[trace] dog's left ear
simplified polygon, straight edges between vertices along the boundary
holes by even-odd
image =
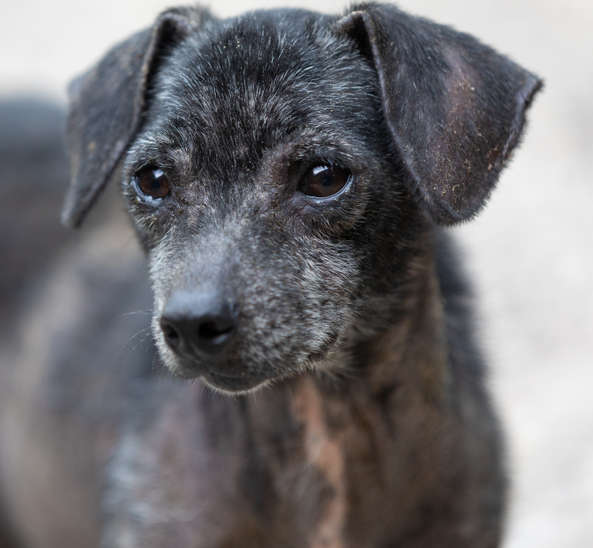
[[[146,93],[150,78],[158,68],[158,64],[171,48],[189,34],[199,28],[211,15],[205,8],[171,8],[162,13],[151,28],[140,31],[114,47],[91,69],[73,81],[69,88],[70,107],[67,128],[67,140],[71,169],[71,181],[62,212],[62,222],[68,226],[75,227],[80,224],[111,176],[120,159],[139,127],[146,100]]]
[[[355,41],[360,51],[370,58],[377,72],[383,110],[395,151],[406,169],[413,192],[417,195],[435,221],[442,224],[452,224],[472,217],[485,202],[507,160],[518,141],[524,125],[526,111],[542,83],[537,77],[468,35],[421,18],[410,16],[390,5],[363,4],[337,22],[337,32],[347,35]]]

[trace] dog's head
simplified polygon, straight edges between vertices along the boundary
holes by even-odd
[[[220,21],[203,8],[168,9],[152,26],[113,48],[93,69],[72,83],[69,128],[72,182],[64,210],[64,222],[78,225],[117,166],[123,166],[122,186],[139,236],[148,253],[155,296],[153,330],[162,358],[169,368],[182,376],[199,376],[221,390],[242,391],[310,368],[325,370],[339,363],[357,341],[369,336],[398,315],[425,234],[433,224],[451,224],[470,218],[480,209],[520,137],[527,108],[541,83],[535,76],[467,35],[406,14],[389,5],[370,4],[356,7],[341,18],[294,10],[263,11]]]

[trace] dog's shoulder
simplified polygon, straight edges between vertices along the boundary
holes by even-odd
[[[457,240],[445,229],[438,229],[435,234],[435,264],[444,310],[446,335],[448,343],[449,359],[453,372],[457,376],[473,378],[476,385],[480,385],[486,369],[482,355],[476,342],[476,337],[479,333],[479,321],[476,317],[473,285],[470,281],[464,265],[464,254]]]

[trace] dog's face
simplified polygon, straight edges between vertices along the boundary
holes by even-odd
[[[274,23],[264,17],[249,17],[189,37],[173,51],[154,79],[146,120],[127,154],[124,187],[138,231],[148,247],[155,298],[154,335],[162,356],[171,369],[184,375],[202,375],[210,384],[227,389],[246,389],[270,379],[297,372],[326,360],[334,347],[341,345],[352,324],[363,320],[361,306],[376,288],[363,283],[365,266],[377,252],[377,223],[370,227],[364,214],[370,201],[374,212],[383,200],[398,203],[397,183],[385,189],[382,180],[391,176],[386,154],[376,130],[383,125],[373,70],[344,37],[339,41],[322,27],[305,34],[304,20],[281,19]],[[185,334],[176,317],[178,309],[205,319],[191,322]]]
[[[123,156],[123,187],[137,231],[148,253],[155,298],[153,331],[162,359],[173,372],[188,377],[203,377],[208,384],[225,391],[242,391],[310,369],[326,371],[347,365],[350,349],[401,314],[406,291],[410,288],[431,222],[451,223],[471,216],[485,199],[522,129],[524,112],[540,83],[530,74],[466,36],[405,15],[389,6],[368,6],[340,18],[299,11],[256,12],[233,20],[219,21],[200,8],[167,11],[150,31],[138,34],[110,52],[100,64],[75,85],[70,127],[74,181],[64,216],[72,223],[78,222],[119,159]]]

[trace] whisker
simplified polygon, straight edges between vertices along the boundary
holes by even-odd
[[[120,314],[119,317],[122,318],[141,315],[149,316],[153,315],[151,310],[138,310],[136,311],[132,311]]]

